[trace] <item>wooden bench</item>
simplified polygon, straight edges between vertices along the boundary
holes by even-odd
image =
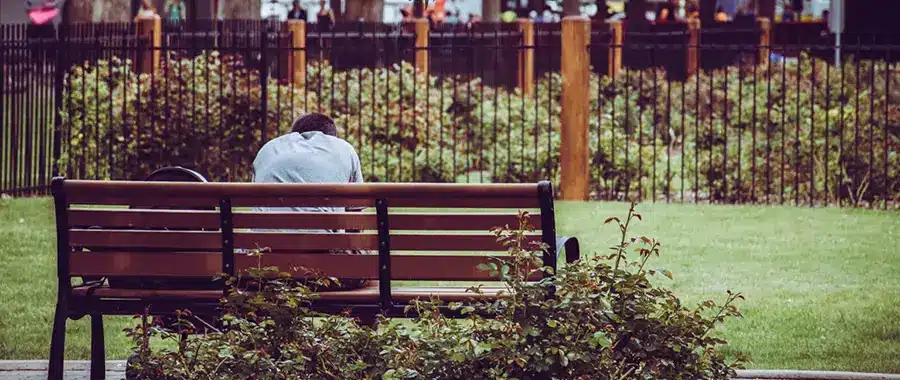
[[[285,184],[83,181],[55,178],[52,185],[57,225],[58,298],[52,336],[49,378],[62,378],[66,320],[90,316],[92,332],[91,354],[92,378],[102,378],[104,369],[103,315],[135,315],[150,310],[150,315],[169,315],[186,308],[198,315],[216,315],[225,286],[212,281],[219,272],[234,275],[256,266],[261,258],[263,266],[314,268],[331,277],[372,280],[373,286],[354,290],[320,292],[311,309],[334,314],[349,309],[355,315],[404,316],[403,309],[411,300],[435,296],[445,301],[461,301],[475,296],[464,290],[471,284],[499,280],[476,267],[494,257],[509,257],[488,230],[496,226],[518,226],[517,211],[530,210],[536,233],[530,236],[547,244],[543,264],[556,268],[558,248],[564,250],[567,262],[579,259],[578,240],[557,237],[551,183],[496,185],[426,184]],[[129,289],[112,287],[98,278],[147,277],[182,281],[177,289]],[[282,207],[301,206],[367,207],[375,212],[302,213],[251,211],[254,206]],[[356,230],[360,233],[262,232],[258,229],[329,230]],[[327,254],[330,249],[372,250],[376,255]],[[441,286],[406,286],[396,281],[441,281]],[[260,257],[251,257],[239,252],[260,247],[272,249]],[[485,288],[485,297],[495,296],[500,287]]]

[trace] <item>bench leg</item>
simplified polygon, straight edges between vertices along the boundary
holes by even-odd
[[[48,380],[58,380],[63,378],[64,366],[65,337],[67,317],[65,305],[57,303],[54,319],[51,342],[48,375]]]
[[[91,363],[90,376],[91,380],[103,380],[105,377],[105,353],[104,332],[102,314],[96,313],[91,315]]]

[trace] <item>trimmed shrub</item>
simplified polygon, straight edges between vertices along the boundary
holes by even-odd
[[[292,118],[309,111],[325,112],[336,120],[342,136],[357,148],[368,181],[485,182],[557,181],[560,158],[560,75],[551,73],[538,80],[534,95],[484,85],[478,78],[424,76],[406,62],[386,68],[334,71],[327,61],[309,65],[305,85],[293,86],[271,79],[262,80],[256,70],[244,66],[242,58],[212,53],[191,58],[169,57],[157,75],[136,75],[127,61],[112,60],[78,66],[67,76],[65,100],[62,105],[63,131],[68,138],[60,164],[64,172],[78,178],[139,178],[160,166],[176,164],[197,168],[214,181],[250,181],[253,157],[264,141],[287,131]],[[592,194],[601,199],[658,199],[668,195],[720,202],[793,200],[821,202],[842,199],[855,204],[869,204],[900,195],[900,75],[888,71],[885,62],[845,62],[842,73],[821,60],[803,56],[796,63],[735,67],[699,73],[684,82],[670,81],[662,69],[632,70],[613,78],[592,76],[589,116]]]

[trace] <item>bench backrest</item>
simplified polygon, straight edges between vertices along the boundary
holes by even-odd
[[[549,245],[544,264],[556,267],[556,240],[552,185],[548,182],[533,184],[328,184],[287,184],[79,181],[56,178],[51,185],[56,207],[60,281],[79,276],[202,277],[213,277],[220,273],[236,274],[258,265],[277,266],[283,270],[298,268],[315,269],[318,274],[340,278],[379,279],[382,288],[392,280],[486,281],[495,280],[488,272],[477,269],[478,264],[489,262],[490,252],[499,257],[506,251],[488,231],[493,227],[518,225],[517,212],[529,209],[536,232],[530,237]],[[253,206],[286,207],[297,206],[367,207],[363,212],[317,213],[279,212],[253,212]],[[260,232],[259,229],[353,229],[361,232]],[[322,254],[334,250],[371,250],[377,255]],[[253,248],[269,248],[260,258],[234,252]]]

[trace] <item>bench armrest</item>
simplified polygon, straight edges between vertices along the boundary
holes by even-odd
[[[565,252],[566,263],[571,263],[579,259],[580,259],[580,246],[578,241],[576,237],[566,237],[565,236],[557,238],[557,256],[561,252]]]

